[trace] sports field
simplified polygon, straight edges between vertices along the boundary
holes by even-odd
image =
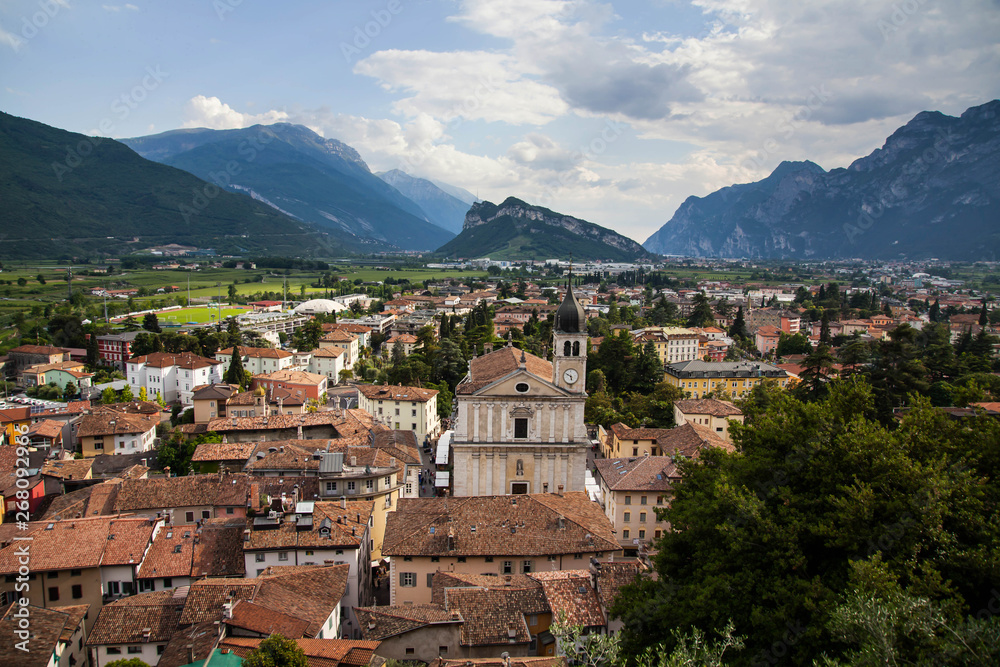
[[[202,324],[217,321],[219,313],[218,306],[207,307],[202,306],[198,307],[191,307],[161,311],[155,313],[161,326],[182,325],[191,322]],[[250,307],[224,305],[221,310],[222,319],[235,315],[239,315],[251,311]],[[116,318],[119,323],[124,318]],[[141,321],[141,317],[135,318]]]

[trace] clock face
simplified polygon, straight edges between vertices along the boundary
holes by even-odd
[[[575,383],[578,378],[578,374],[576,370],[572,369],[568,369],[564,372],[563,377],[566,383],[571,385]]]

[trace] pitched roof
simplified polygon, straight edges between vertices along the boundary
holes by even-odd
[[[560,656],[554,657],[543,656],[539,657],[516,657],[512,656],[508,658],[492,658],[450,659],[438,658],[431,662],[428,667],[567,667],[566,659]]]
[[[238,347],[241,356],[253,358],[265,358],[278,359],[289,358],[294,355],[284,350],[275,348],[263,348],[243,346]],[[234,347],[232,347],[216,351],[216,355],[222,355],[232,357]]]
[[[129,359],[127,363],[142,364],[151,367],[162,368],[175,366],[179,368],[195,369],[219,365],[223,362],[203,357],[186,351],[181,353],[155,352],[150,354]]]
[[[313,637],[321,631],[327,619],[346,593],[350,568],[348,564],[324,566],[288,568],[269,568],[260,578],[261,582],[252,600],[255,605],[292,616],[307,622],[303,635]]]
[[[194,547],[191,569],[191,577],[212,576],[245,576],[245,562],[243,552],[243,533],[246,527],[246,520],[241,518],[219,518],[203,520]]]
[[[460,634],[460,643],[464,646],[476,646],[510,644],[528,644],[531,640],[531,635],[525,619],[521,604],[526,595],[532,595],[532,590],[515,590],[468,588],[451,588],[446,590],[447,610],[452,611],[459,611],[463,619]]]
[[[220,400],[224,400],[228,399],[238,391],[238,387],[225,383],[213,383],[199,386],[195,388],[192,394],[192,400],[208,400],[213,399]]]
[[[137,577],[143,579],[169,577],[186,577],[191,575],[195,533],[198,527],[194,524],[182,525],[163,526],[154,539],[139,569]]]
[[[282,521],[277,527],[252,529],[248,539],[243,544],[244,551],[292,548],[311,548],[322,549],[355,548],[360,545],[368,525],[370,517],[374,509],[374,500],[353,500],[345,502],[347,508],[342,508],[340,502],[329,502],[319,501],[313,503],[313,510],[307,530],[299,530],[295,521]]]
[[[734,449],[732,445],[726,442],[713,431],[703,426],[688,422],[672,429],[630,428],[621,422],[611,425],[610,429],[618,439],[623,441],[648,440],[655,444],[665,453],[678,453],[690,457],[696,457],[698,452],[707,447],[719,447],[730,451]]]
[[[41,474],[47,476],[59,479],[72,480],[81,480],[89,478],[93,464],[93,459],[71,459],[67,460],[46,460],[41,469]]]
[[[246,462],[252,455],[258,443],[205,443],[198,445],[192,457],[192,462],[211,461],[235,461]]]
[[[524,556],[620,550],[610,522],[597,505],[581,491],[562,494],[540,494],[516,496],[486,496],[482,497],[399,499],[396,511],[388,514],[383,545],[384,555],[462,556],[475,555],[503,555]]]
[[[398,401],[402,400],[416,402],[425,402],[436,396],[439,392],[436,390],[425,389],[417,387],[384,384],[382,385],[357,385],[357,390],[370,400],[391,400]]]
[[[363,607],[355,607],[354,611],[360,626],[362,637],[368,640],[382,640],[433,624],[444,623],[462,623],[461,613],[452,614],[441,605],[431,604],[414,604],[410,605]]]
[[[30,524],[31,546],[31,566],[33,571],[94,568],[104,564],[125,564],[131,562],[139,563],[152,531],[150,520],[144,517],[99,517],[70,519],[45,523],[39,522]],[[19,570],[18,543],[13,543],[0,550],[0,573],[11,573]],[[73,549],[67,549],[66,544],[73,544]]]
[[[181,477],[138,479],[128,479],[122,483],[115,505],[116,511],[144,510],[204,505],[211,506],[245,506],[247,499],[248,477],[242,474],[228,475],[211,475],[190,475]]]
[[[357,665],[369,665],[380,642],[374,641],[333,639],[295,638],[295,642],[307,656],[310,667],[335,667]],[[219,649],[228,649],[235,655],[241,658],[246,658],[252,650],[256,649],[263,640],[262,638],[229,636],[220,641]]]
[[[137,594],[109,603],[102,608],[91,630],[86,644],[89,646],[168,641],[178,627],[185,602],[184,588]],[[149,635],[147,640],[146,635],[147,630]]]
[[[743,413],[731,402],[713,398],[704,398],[700,399],[688,399],[675,401],[674,406],[685,414],[708,414],[712,416],[721,417],[739,416]]]
[[[601,459],[595,461],[599,475],[612,491],[643,491],[654,492],[670,490],[680,478],[675,461],[670,456],[647,456],[631,458]]]
[[[322,341],[333,342],[350,343],[359,339],[358,336],[344,329],[335,329],[323,335],[320,340]]]
[[[257,375],[253,376],[255,381],[273,381],[285,383],[312,386],[317,386],[322,384],[327,380],[326,376],[299,370],[283,369],[270,373]]]
[[[136,401],[134,402],[105,405],[94,408],[89,414],[85,412],[78,422],[77,437],[83,437],[105,435],[146,433],[157,426],[160,422],[160,408],[155,404],[147,402]]]
[[[14,617],[13,613],[21,608],[11,604],[0,609],[0,636],[4,636],[4,641],[0,643],[0,664],[22,667],[47,667],[70,620],[69,614],[53,609],[47,609],[30,605],[28,609],[30,616],[30,641],[28,645],[30,650],[26,652],[16,648],[17,636],[14,632],[19,629],[19,619]]]
[[[65,424],[63,422],[56,420],[45,419],[34,424],[30,427],[26,435],[31,436],[36,436],[51,439],[59,437]]]
[[[191,664],[189,653],[189,646],[196,660],[203,660],[209,656],[218,641],[219,633],[218,626],[211,622],[203,622],[184,627],[175,632],[167,643],[156,667],[182,667]]]
[[[446,604],[446,591],[457,588],[478,588],[491,590],[522,591],[534,592],[532,596],[525,596],[522,604],[525,609],[524,613],[548,613],[548,606],[539,583],[527,575],[517,574],[499,576],[495,575],[465,573],[446,571],[437,571],[432,578],[432,603],[439,604]]]
[[[526,371],[546,381],[550,381],[552,377],[552,363],[511,346],[506,346],[471,360],[469,370],[469,375],[456,387],[456,394],[470,394],[515,371],[520,367],[520,360],[523,354],[525,361]]]
[[[268,636],[275,633],[279,633],[285,637],[294,639],[303,636],[309,626],[309,622],[291,615],[256,604],[246,600],[239,600],[232,609],[231,616],[225,620],[226,625]]]
[[[295,429],[299,426],[307,427],[328,425],[338,427],[343,418],[339,416],[334,412],[317,412],[301,414],[272,414],[268,416],[250,417],[222,417],[211,420],[207,426],[207,430],[222,433],[237,431],[258,430],[276,430]]]
[[[202,579],[191,584],[179,622],[184,625],[207,622],[222,621],[224,613],[223,608],[224,603],[251,599],[259,583],[258,579],[244,579],[215,578],[211,579]]]
[[[60,354],[68,352],[65,348],[61,348],[47,345],[42,345],[26,344],[14,348],[8,351],[8,354],[20,354],[51,355]]]
[[[641,562],[637,560],[625,560],[610,562],[598,562],[597,567],[597,590],[602,606],[606,610],[611,607],[620,589],[624,586],[635,582],[640,573],[644,568]]]
[[[530,573],[530,577],[541,583],[552,612],[553,620],[572,625],[580,625],[584,627],[602,626],[607,622],[597,594],[591,583],[589,570],[564,570],[560,571]]]

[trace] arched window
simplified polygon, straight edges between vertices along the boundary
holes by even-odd
[[[572,347],[572,356],[576,357],[580,356],[580,342],[578,341],[574,341]]]
[[[570,356],[571,354],[571,344],[568,340],[564,344],[564,353],[563,351],[564,356]]]

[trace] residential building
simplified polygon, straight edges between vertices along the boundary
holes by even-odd
[[[24,369],[20,377],[21,386],[25,387],[42,386],[53,382],[61,389],[65,387],[68,382],[72,382],[77,388],[90,386],[90,379],[94,374],[84,373],[84,363],[76,361],[69,360],[48,364],[37,364]]]
[[[699,451],[708,447],[719,446],[730,448],[722,438],[707,427],[689,422],[671,429],[643,428],[631,428],[622,423],[617,423],[610,426],[607,432],[607,437],[602,447],[602,455],[606,458],[682,455],[688,457],[695,457]]]
[[[419,344],[419,339],[414,335],[407,333],[400,333],[393,336],[382,344],[381,351],[383,357],[391,357],[397,345],[404,357],[410,355],[416,348]]]
[[[372,327],[360,324],[345,323],[343,320],[336,323],[323,323],[322,328],[325,334],[335,331],[343,331],[354,335],[358,337],[360,347],[371,347],[371,339]]]
[[[514,496],[450,497],[401,499],[396,511],[389,514],[382,554],[390,557],[390,605],[431,603],[432,576],[439,571],[473,574],[494,573],[499,576],[586,567],[591,558],[606,559],[620,550],[610,522],[598,506],[581,491],[561,494],[538,494]]]
[[[55,667],[59,665],[81,665],[87,663],[87,654],[83,646],[86,636],[84,621],[88,616],[90,608],[87,604],[46,608],[30,605],[9,604],[0,608],[0,635],[6,639],[0,646],[0,664],[22,667]],[[29,628],[25,629],[24,622],[29,623]]]
[[[244,541],[245,572],[261,576],[268,567],[333,564],[349,566],[342,595],[344,607],[351,608],[369,605],[373,599],[371,580],[371,530],[372,501],[352,501],[342,500],[338,502],[297,502],[287,511],[273,512],[254,518]],[[358,628],[351,614],[347,614],[342,629],[344,633],[353,634]],[[330,636],[341,636],[335,632]]]
[[[46,345],[38,345],[26,344],[14,348],[8,351],[5,371],[8,377],[15,376],[20,376],[23,370],[29,367],[41,364],[54,364],[59,362],[71,360],[70,353],[67,349]]]
[[[660,537],[664,531],[669,530],[669,523],[661,519],[656,512],[669,506],[674,486],[681,479],[674,456],[643,456],[638,457],[607,459],[603,458],[595,461],[597,469],[597,481],[600,487],[605,513],[614,525],[619,543],[625,551],[625,556],[635,556],[641,547]]]
[[[471,360],[468,375],[456,388],[458,416],[452,440],[454,469],[468,472],[454,477],[452,494],[459,496],[583,491],[586,463],[587,434],[584,418],[587,335],[583,306],[569,287],[555,315],[553,333],[554,358],[551,362],[512,347],[510,340],[506,346]]]
[[[311,351],[307,370],[311,373],[327,377],[328,384],[337,385],[340,381],[340,374],[345,368],[344,363],[347,353],[344,348],[330,346],[321,347]]]
[[[312,399],[325,403],[325,396],[328,386],[329,379],[325,376],[298,370],[280,370],[271,373],[253,376],[252,388],[264,387],[266,390],[283,389],[290,391],[293,395],[306,401]]]
[[[800,315],[793,312],[776,308],[758,308],[750,310],[746,320],[747,329],[752,335],[760,328],[766,326],[772,326],[785,333],[793,335],[799,332],[801,323]]]
[[[664,367],[664,381],[683,390],[693,398],[704,397],[706,393],[725,391],[735,397],[741,396],[748,392],[756,385],[765,380],[773,380],[778,386],[785,387],[789,380],[787,372],[773,365],[762,362],[716,362],[691,361],[679,363],[669,364]]]
[[[80,442],[80,451],[85,458],[105,454],[131,454],[153,450],[156,443],[156,427],[160,423],[161,413],[159,406],[148,402],[137,401],[133,402],[97,406],[89,411],[85,411],[78,422],[77,435]]]
[[[358,336],[342,329],[337,329],[325,334],[319,339],[319,348],[332,347],[343,349],[345,353],[342,360],[344,370],[352,370],[360,354],[360,340]]]
[[[293,365],[294,358],[291,353],[281,349],[239,346],[238,348],[243,368],[253,375],[265,374],[289,368]],[[234,348],[226,348],[216,352],[215,359],[223,363],[223,369],[228,369],[231,363]]]
[[[754,335],[757,349],[764,355],[776,355],[782,331],[776,327],[771,325],[767,325],[759,327]]]
[[[86,644],[91,650],[94,657],[94,667],[101,667],[118,660],[136,658],[151,666],[157,665],[171,637],[177,630],[186,599],[183,591],[166,590],[141,594],[114,601],[101,609]]]
[[[207,424],[215,419],[229,417],[251,417],[284,414],[304,414],[306,399],[303,391],[294,391],[278,387],[267,391],[262,386],[253,391],[239,392],[237,387],[223,383],[208,385],[196,388],[192,395],[192,402],[194,410],[194,424]]]
[[[137,572],[138,589],[140,593],[167,590],[189,585],[202,577],[242,577],[245,573],[243,550],[246,521],[243,517],[232,518],[206,519],[190,524],[167,524],[157,532]]]
[[[176,353],[156,352],[127,360],[127,379],[134,395],[138,395],[141,388],[145,388],[148,396],[152,399],[158,395],[167,403],[177,402],[190,407],[194,388],[208,384],[221,383],[224,370],[223,363],[188,352]]]
[[[339,437],[338,427],[343,425],[347,411],[325,411],[290,415],[284,414],[273,414],[261,416],[243,417],[230,416],[214,419],[204,427],[206,431],[213,431],[222,435],[224,442],[254,442],[299,439],[327,439]]]
[[[732,442],[729,433],[729,420],[744,424],[744,414],[731,402],[713,398],[706,399],[687,399],[674,402],[674,415],[675,423],[679,426],[689,422],[695,424],[705,426],[728,443]]]
[[[172,523],[193,523],[199,520],[218,518],[245,518],[250,482],[246,475],[236,474],[211,474],[124,480],[120,485],[114,504],[114,512],[129,512],[149,517],[168,517]]]
[[[440,433],[440,420],[438,414],[437,401],[438,391],[416,387],[384,385],[357,385],[359,408],[366,411],[376,419],[397,430],[413,430],[418,442],[424,442]]]
[[[204,474],[218,472],[237,473],[243,471],[259,443],[249,442],[244,443],[204,443],[198,445],[191,459],[193,465],[197,471]]]
[[[122,371],[126,370],[126,361],[132,357],[131,348],[135,338],[143,331],[131,331],[106,334],[97,336],[99,358],[104,364]],[[92,334],[84,334],[87,339]]]
[[[648,342],[652,342],[663,365],[664,364],[699,359],[699,333],[692,329],[675,327],[648,327],[631,333],[636,345],[644,345]]]

